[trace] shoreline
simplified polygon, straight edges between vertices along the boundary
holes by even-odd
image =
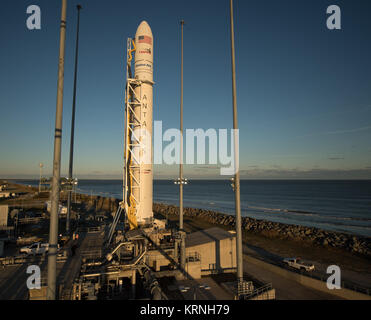
[[[242,221],[243,236],[244,254],[251,256],[274,265],[279,265],[284,257],[299,257],[315,264],[317,276],[326,276],[326,268],[330,265],[338,265],[341,269],[343,281],[356,287],[371,289],[371,256],[370,252],[371,238],[356,236],[325,231],[317,229],[253,219],[244,217]],[[184,211],[184,230],[189,233],[214,227],[219,227],[225,230],[234,230],[234,216],[213,211],[186,207]],[[120,200],[101,196],[94,196],[83,194],[76,194],[76,201],[84,206],[86,214],[97,214],[109,217],[116,212]],[[179,210],[177,206],[160,203],[153,203],[154,218],[167,219],[171,228],[177,228],[179,221]],[[49,197],[47,193],[38,194],[38,188],[21,185],[17,186],[28,193],[23,200],[19,198],[16,208],[23,203],[30,202],[25,207],[32,211],[35,207],[33,203],[38,202],[40,208],[37,210],[45,210],[43,206]],[[60,199],[64,205],[67,198],[66,193],[62,193]],[[12,208],[14,200],[7,202]],[[16,187],[15,183],[11,183],[12,187]],[[322,243],[327,240],[327,246]],[[5,203],[0,200],[0,204]]]
[[[242,231],[245,233],[259,234],[267,238],[274,239],[286,240],[304,244],[317,246],[325,248],[330,248],[341,249],[351,253],[366,257],[371,259],[371,237],[356,235],[348,233],[325,230],[314,227],[309,227],[292,224],[288,224],[261,219],[257,219],[248,217],[242,217]],[[234,215],[200,208],[184,207],[184,216],[199,219],[217,225],[223,226],[229,228],[234,228],[235,224],[235,219]],[[113,212],[117,210],[120,200],[116,198],[96,195],[90,195],[82,193],[76,193],[76,200],[93,205],[97,210]],[[175,205],[153,202],[153,214],[159,214],[165,217],[167,214],[179,216],[179,207]],[[31,186],[10,182],[9,184],[20,188],[26,190],[37,193],[37,188]],[[61,201],[65,201],[63,192],[60,198]]]
[[[323,230],[318,228],[272,222],[267,220],[262,220],[246,217],[242,217],[242,230],[249,233],[257,233],[270,238],[277,238],[281,240],[289,240],[324,247],[330,247],[339,249],[343,249],[349,252],[354,253],[371,258],[371,238],[350,234]],[[184,210],[184,216],[188,216],[204,220],[213,224],[231,227],[235,227],[235,216],[214,211],[202,209],[198,209],[186,207]],[[159,213],[163,215],[167,213],[174,215],[179,215],[179,209],[177,206],[160,203],[154,203],[153,206],[154,213]]]
[[[326,210],[320,210],[321,201],[317,206],[313,200],[310,205],[291,202],[289,197],[287,206],[284,204],[274,204],[270,203],[269,199],[264,198],[267,202],[262,201],[255,203],[241,203],[242,215],[244,217],[280,223],[286,225],[299,225],[308,228],[315,228],[330,232],[349,234],[359,237],[371,237],[370,226],[371,219],[367,213],[369,213],[364,205],[358,210],[356,206],[349,205],[349,209],[343,212],[337,203],[325,203]],[[215,196],[208,197],[206,193],[200,189],[202,195],[195,198],[194,195],[188,200],[186,198],[183,206],[200,210],[208,210],[228,215],[234,213],[234,200],[228,198],[227,202],[219,203]],[[113,198],[122,200],[122,192],[117,191],[121,187],[118,185],[112,185],[107,182],[95,185],[94,180],[90,180],[92,185],[85,181],[76,191],[81,194]],[[170,192],[160,182],[156,190],[158,197],[154,197],[152,202],[178,206],[177,194],[174,190]],[[38,188],[37,180],[24,180],[18,182],[24,185],[30,184]],[[154,181],[154,189],[157,185]],[[204,185],[198,185],[198,189]]]

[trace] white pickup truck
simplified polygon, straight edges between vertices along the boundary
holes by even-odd
[[[289,266],[300,270],[308,271],[312,271],[315,269],[314,265],[306,262],[304,262],[299,258],[287,258],[283,259],[283,262]]]
[[[36,242],[29,246],[27,246],[20,248],[19,252],[22,254],[31,255],[43,254],[48,252],[49,244],[47,243]]]

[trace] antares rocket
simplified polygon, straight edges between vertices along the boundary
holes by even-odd
[[[143,20],[136,31],[135,39],[128,39],[127,81],[125,102],[126,106],[125,119],[126,132],[125,137],[125,158],[124,181],[124,205],[128,222],[131,229],[151,224],[153,220],[152,206],[153,202],[152,139],[153,99],[153,37],[151,29],[147,22]],[[132,52],[134,52],[134,78],[131,74],[131,68]]]

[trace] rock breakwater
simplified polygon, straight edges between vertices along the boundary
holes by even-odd
[[[326,247],[340,248],[350,252],[366,256],[371,257],[371,238],[358,236],[344,233],[328,231],[312,227],[307,227],[303,226],[286,224],[264,220],[259,220],[247,217],[242,217],[242,230],[249,232],[258,233],[271,238],[278,238],[301,242],[308,242],[315,245]],[[235,217],[231,215],[203,209],[189,208],[184,208],[184,215],[201,219],[214,224],[227,226],[231,227],[235,227]],[[179,215],[179,207],[160,203],[155,203],[153,207],[154,213],[175,215]]]

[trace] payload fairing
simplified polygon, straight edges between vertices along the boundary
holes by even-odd
[[[125,102],[126,106],[125,121],[126,128],[125,141],[124,198],[124,207],[131,230],[141,225],[148,225],[152,223],[153,219],[152,205],[153,197],[152,144],[153,95],[153,37],[151,29],[145,20],[139,26],[135,36],[135,40],[129,39],[128,44],[127,84]],[[135,52],[134,75],[134,79],[131,74],[131,68],[132,52]]]

